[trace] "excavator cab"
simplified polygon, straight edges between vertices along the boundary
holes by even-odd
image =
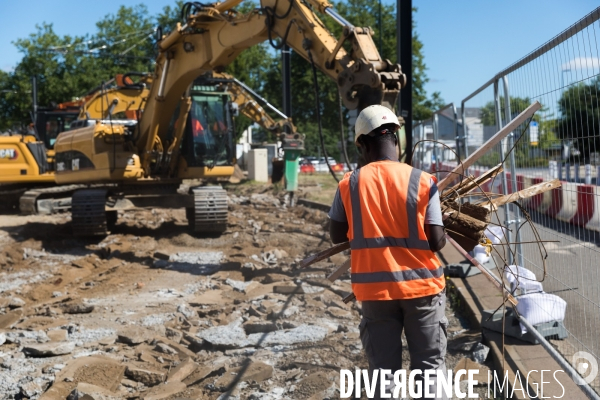
[[[53,149],[57,138],[60,133],[70,129],[70,126],[73,121],[77,120],[79,113],[79,109],[67,110],[45,109],[39,109],[37,113],[36,123],[36,131],[41,139],[44,143],[47,149]]]
[[[182,154],[185,158],[188,166],[199,167],[208,167],[232,165],[234,161],[233,142],[234,123],[233,118],[234,112],[230,98],[230,94],[218,86],[209,84],[201,79],[194,82],[190,94],[192,102],[186,125],[182,147]]]

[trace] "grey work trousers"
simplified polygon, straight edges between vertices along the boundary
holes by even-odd
[[[362,307],[363,316],[359,327],[361,340],[369,362],[369,368],[371,375],[375,369],[387,369],[393,372],[402,369],[402,344],[401,335],[404,329],[411,361],[410,370],[439,370],[446,371],[445,360],[447,340],[447,327],[448,321],[445,315],[446,293],[445,289],[438,294],[409,300],[363,301]],[[437,393],[437,383],[431,386],[430,393]],[[380,392],[379,385],[375,393],[375,399],[379,399]],[[437,397],[421,397],[428,398],[447,400],[447,396]]]

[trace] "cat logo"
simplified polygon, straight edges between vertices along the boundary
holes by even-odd
[[[0,159],[7,159],[12,160],[17,158],[18,154],[16,149],[0,149]]]
[[[79,159],[77,158],[72,160],[72,171],[78,171],[79,169]]]

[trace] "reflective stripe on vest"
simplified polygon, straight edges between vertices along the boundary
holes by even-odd
[[[382,237],[374,238],[365,238],[363,230],[358,184],[360,169],[355,170],[350,176],[349,185],[352,210],[353,238],[351,241],[351,249],[355,250],[371,248],[398,247],[409,249],[426,250],[430,249],[428,241],[420,239],[417,218],[418,209],[417,208],[421,171],[417,169],[413,168],[410,175],[408,191],[406,200],[407,220],[409,234],[409,238]]]
[[[366,273],[351,273],[351,283],[368,283],[391,282],[400,282],[420,279],[439,278],[444,275],[443,267],[432,270],[425,268],[414,269],[401,271],[385,271]]]

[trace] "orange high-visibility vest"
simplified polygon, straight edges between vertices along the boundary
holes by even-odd
[[[445,286],[444,272],[440,262],[430,249],[424,229],[424,221],[429,198],[432,176],[406,164],[392,161],[381,161],[372,163],[345,175],[339,186],[340,193],[347,217],[349,226],[348,238],[351,244],[351,279],[353,292],[359,301],[377,300],[409,299],[438,294]]]

